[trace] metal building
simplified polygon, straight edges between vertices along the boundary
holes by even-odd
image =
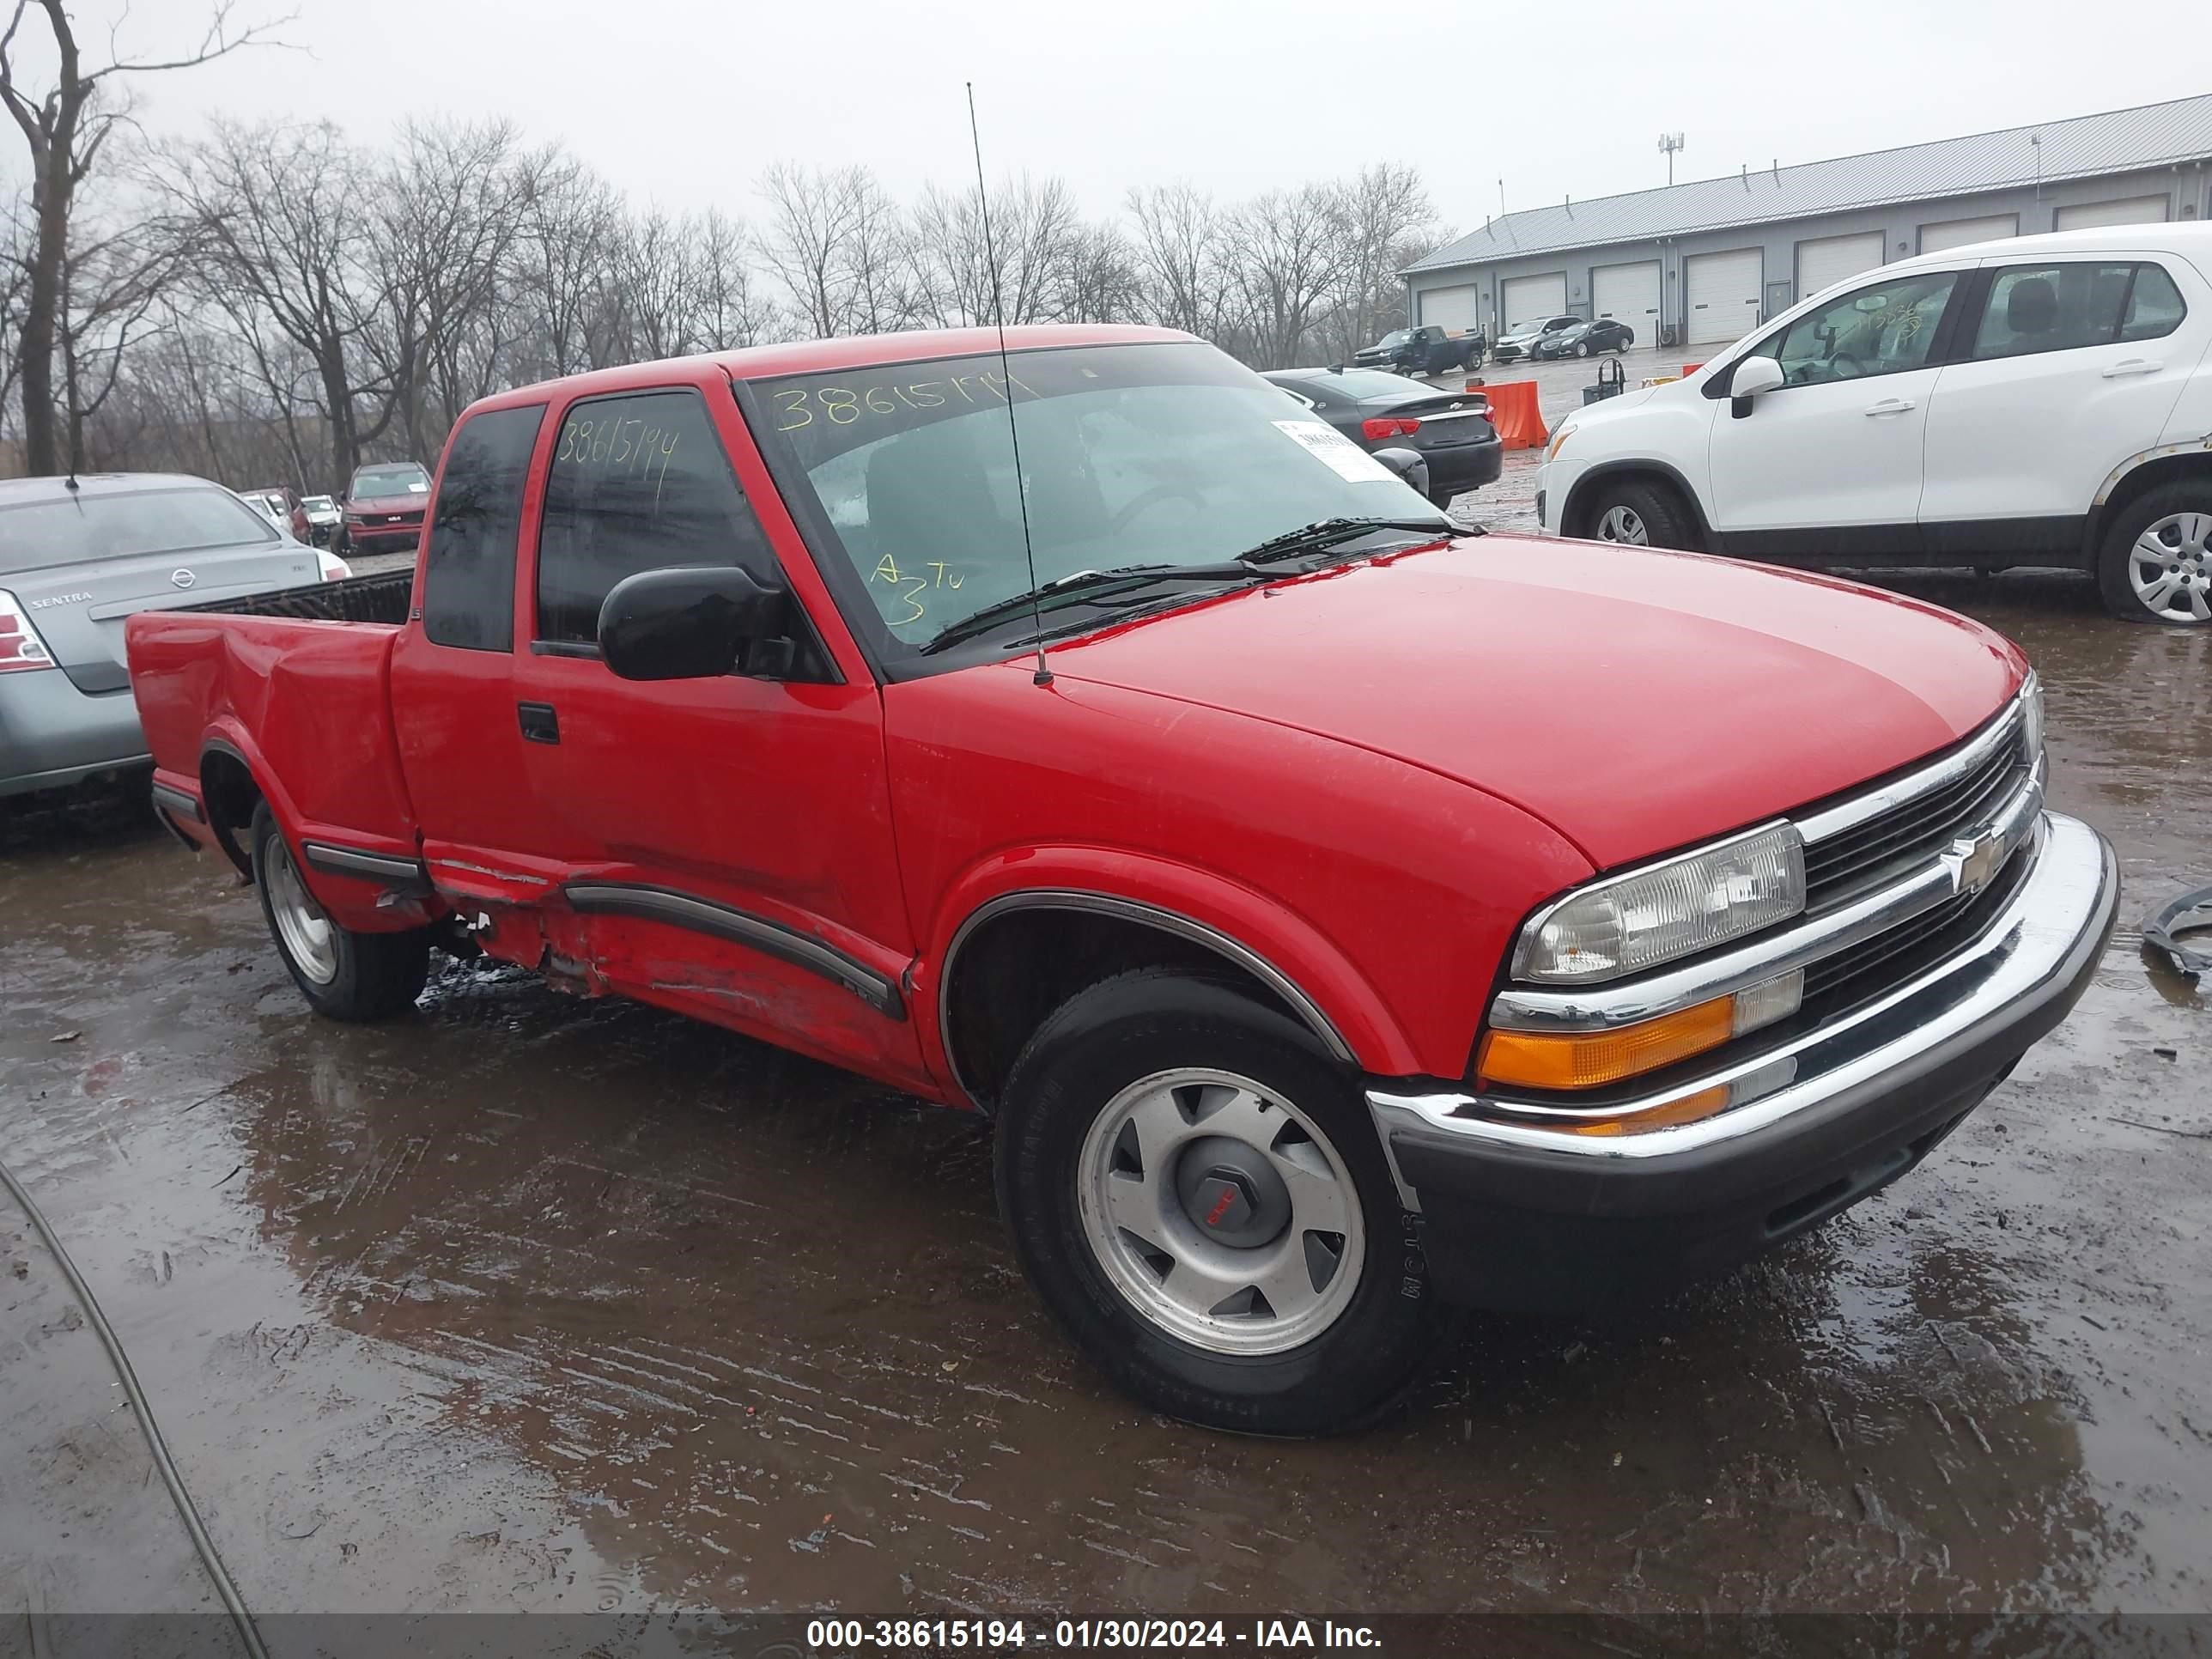
[[[1990,239],[2089,226],[2212,217],[2212,94],[1892,149],[1509,213],[1405,268],[1413,319],[1498,336],[1514,325],[1558,313],[1614,317],[1635,327],[1638,343],[1686,347],[1723,344],[1829,284],[1894,258]]]

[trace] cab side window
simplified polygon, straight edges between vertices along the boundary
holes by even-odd
[[[740,566],[765,585],[782,585],[776,558],[739,484],[698,392],[690,388],[595,398],[572,405],[563,420],[548,471],[538,558],[536,638],[570,645],[594,645],[600,605],[616,583],[640,571],[684,566]]]
[[[453,437],[426,541],[423,613],[424,635],[433,643],[461,648],[505,652],[512,650],[515,562],[525,483],[545,408],[544,404],[483,411],[467,419]]]
[[[1788,386],[1811,385],[1903,372],[1923,367],[1927,362],[1957,281],[1958,272],[1903,275],[1847,294],[1790,323],[1780,337],[1775,353]]]

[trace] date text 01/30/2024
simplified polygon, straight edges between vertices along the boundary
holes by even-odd
[[[1292,1618],[1254,1620],[1245,1628],[1222,1620],[1104,1619],[1063,1620],[1032,1626],[1019,1620],[817,1620],[807,1626],[809,1651],[829,1654],[890,1650],[934,1651],[965,1647],[987,1651],[1038,1648],[1071,1650],[1134,1649],[1172,1651],[1236,1646],[1291,1652],[1346,1650],[1380,1650],[1381,1639],[1369,1626]]]

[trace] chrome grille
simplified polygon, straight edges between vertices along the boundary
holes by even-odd
[[[1963,947],[2010,899],[2032,861],[2017,848],[1996,878],[1978,892],[1961,893],[1878,935],[1814,962],[1805,971],[1802,1013],[1814,1023],[1832,1017],[1911,978],[1915,973]]]
[[[1807,909],[1814,912],[1868,890],[1944,849],[1954,840],[1983,826],[2021,784],[2033,761],[2026,751],[2024,721],[2009,710],[2002,738],[1960,774],[1806,847]],[[1981,741],[1978,736],[1960,747],[1969,750]]]

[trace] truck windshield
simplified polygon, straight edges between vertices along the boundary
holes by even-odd
[[[896,657],[912,653],[975,613],[1032,586],[1021,522],[1025,504],[1038,584],[1089,570],[1217,562],[1319,519],[1435,517],[1420,495],[1327,424],[1286,405],[1280,390],[1208,345],[1162,343],[1024,351],[1011,359],[1012,408],[1018,429],[1022,487],[1017,495],[1006,380],[996,355],[893,364],[757,382],[767,445],[785,449],[807,482]]]
[[[1413,331],[1410,329],[1399,329],[1386,334],[1377,343],[1378,349],[1388,349],[1410,343],[1413,337]]]
[[[136,555],[163,555],[274,541],[278,536],[271,523],[227,493],[205,488],[137,491],[126,494],[86,494],[0,508],[0,574]]]
[[[418,464],[362,468],[355,474],[349,496],[364,499],[428,493],[430,482],[428,472]]]

